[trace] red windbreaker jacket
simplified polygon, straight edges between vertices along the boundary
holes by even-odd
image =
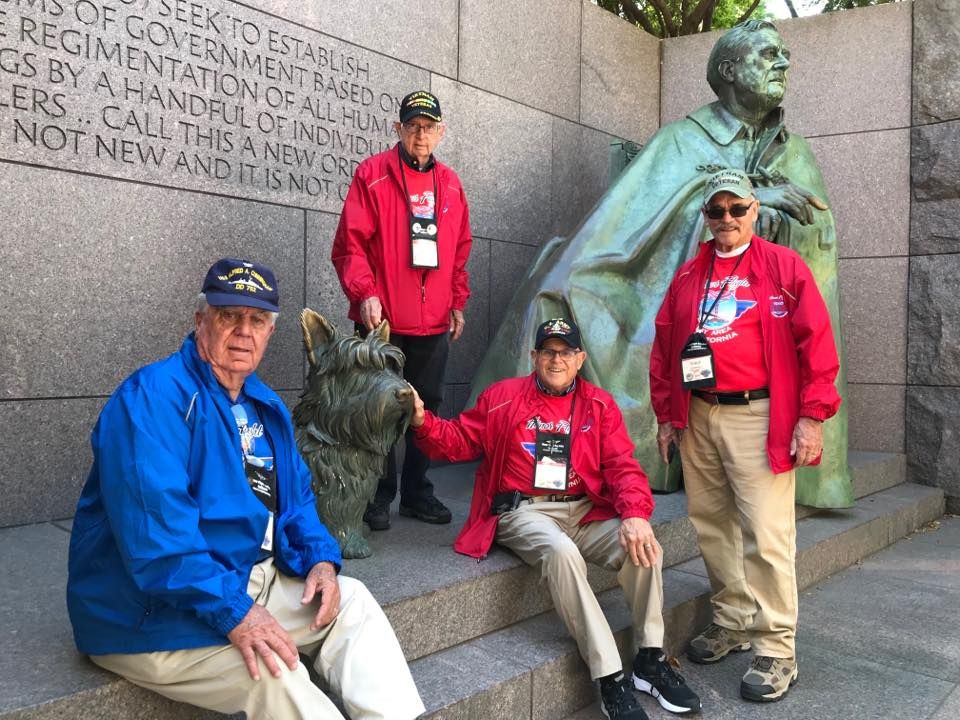
[[[454,545],[457,552],[476,558],[485,557],[494,540],[498,516],[490,513],[492,498],[497,494],[507,452],[523,450],[508,447],[516,425],[547,410],[533,373],[495,383],[481,393],[475,406],[452,420],[444,420],[427,411],[425,423],[415,431],[416,444],[431,458],[459,462],[484,457],[476,474],[471,506],[468,518]],[[634,447],[629,437],[621,412],[610,394],[579,377],[576,381],[571,464],[580,477],[593,507],[583,518],[582,523],[613,518],[652,517],[654,503],[646,475],[633,455]]]
[[[439,268],[430,270],[411,268],[411,245],[409,231],[409,200],[405,199],[400,172],[399,145],[365,160],[358,167],[348,192],[332,247],[331,258],[350,305],[349,318],[360,323],[359,304],[374,295],[379,298],[393,333],[404,335],[437,335],[449,330],[451,310],[465,308],[469,293],[466,266],[472,243],[467,202],[460,180],[452,169],[435,161],[437,191],[438,241]]]
[[[754,234],[751,244],[750,282],[760,309],[764,359],[769,373],[770,421],[767,442],[767,455],[772,471],[779,474],[794,467],[789,447],[795,425],[800,415],[826,421],[838,411],[841,400],[834,383],[839,371],[839,363],[828,311],[810,270],[794,250],[768,242]],[[659,423],[670,422],[677,428],[687,427],[690,392],[682,389],[679,368],[680,352],[697,323],[698,306],[713,250],[713,241],[702,245],[697,256],[680,267],[668,290],[656,319],[656,332],[650,360],[650,399]]]

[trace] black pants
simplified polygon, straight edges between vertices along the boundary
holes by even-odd
[[[445,369],[449,350],[448,332],[436,335],[424,336],[402,335],[391,333],[390,342],[403,351],[406,358],[402,376],[416,389],[426,409],[436,413],[442,401]],[[426,476],[430,461],[415,445],[412,429],[408,429],[405,438],[405,455],[400,480],[400,503],[406,506],[414,505],[419,500],[434,496],[433,485]],[[396,448],[392,448],[388,455],[385,475],[379,481],[375,496],[376,502],[391,503],[397,494],[397,473]],[[356,329],[363,338],[367,333],[366,329],[357,323]]]

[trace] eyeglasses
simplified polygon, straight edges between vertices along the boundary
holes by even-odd
[[[704,209],[706,215],[709,219],[716,220],[723,219],[726,213],[729,212],[730,216],[734,218],[740,218],[744,217],[753,205],[753,202],[746,204],[735,204],[725,208],[716,205],[706,206]]]
[[[439,123],[420,124],[412,122],[402,123],[402,127],[405,132],[415,135],[422,131],[425,135],[430,136],[436,135],[439,131],[441,126]]]
[[[541,357],[551,361],[558,357],[564,362],[568,362],[578,355],[580,351],[575,349],[554,350],[554,349],[545,348],[537,351]]]

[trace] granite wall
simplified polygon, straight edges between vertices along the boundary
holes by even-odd
[[[945,488],[948,511],[960,513],[960,116],[960,0],[916,0],[914,11],[914,59],[911,151],[912,203],[910,235],[906,422],[908,467],[913,480]]]
[[[262,374],[293,403],[305,372],[295,311],[310,305],[346,328],[346,305],[327,258],[344,191],[357,162],[393,142],[391,124],[400,97],[412,88],[429,87],[441,98],[449,128],[437,154],[459,171],[471,202],[474,243],[466,335],[452,350],[446,410],[462,407],[473,371],[530,260],[545,240],[571,231],[606,188],[609,144],[624,139],[643,143],[657,128],[711,98],[702,73],[714,34],[659,42],[585,1],[398,0],[388,3],[305,3],[298,0],[0,0],[0,247],[9,291],[0,297],[7,341],[0,347],[0,421],[8,430],[0,487],[0,527],[71,515],[89,462],[88,431],[111,389],[133,369],[172,350],[190,328],[196,285],[212,259],[225,254],[248,255],[275,265],[286,304]],[[938,211],[959,214],[950,120],[960,117],[960,96],[946,69],[927,80],[933,110],[916,98],[911,131],[911,3],[896,4],[778,23],[794,54],[787,125],[809,138],[825,173],[838,226],[850,390],[851,446],[861,449],[905,451],[905,396],[925,433],[907,442],[957,458],[957,412],[937,386],[956,394],[959,362],[946,336],[960,327],[946,296],[926,313],[907,313],[908,269],[910,294],[939,294],[958,281],[949,264],[952,240],[941,229],[922,236],[923,214],[909,222],[911,135],[915,179],[921,137],[937,159],[914,193]],[[927,46],[918,35],[915,61],[957,50],[942,21],[930,18]],[[917,31],[926,12],[953,12],[957,0],[917,3]],[[914,336],[943,337],[935,361]],[[951,463],[943,463],[926,479],[942,483]]]
[[[300,307],[312,306],[346,329],[346,304],[328,259],[343,195],[361,159],[394,143],[392,125],[401,96],[423,86],[440,96],[449,128],[437,155],[460,172],[471,204],[474,246],[469,265],[472,290],[465,337],[452,348],[446,410],[462,407],[474,369],[515,287],[541,242],[570,231],[607,186],[608,146],[622,139],[641,141],[657,128],[659,113],[659,42],[586,1],[550,0],[539,4],[481,0],[402,0],[387,3],[251,0],[0,0],[0,252],[7,289],[0,297],[5,339],[0,348],[0,426],[7,427],[0,481],[0,527],[70,516],[90,462],[89,431],[111,389],[135,368],[172,351],[191,328],[193,303],[206,267],[219,255],[241,255],[268,262],[277,270],[284,310],[261,373],[292,404],[302,384],[304,364],[296,315]]]

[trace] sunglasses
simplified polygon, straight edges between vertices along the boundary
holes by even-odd
[[[717,206],[706,206],[704,209],[706,215],[709,219],[716,220],[723,219],[726,213],[729,212],[730,216],[734,218],[741,218],[745,216],[752,206],[753,202],[746,204],[735,204],[725,208]]]

